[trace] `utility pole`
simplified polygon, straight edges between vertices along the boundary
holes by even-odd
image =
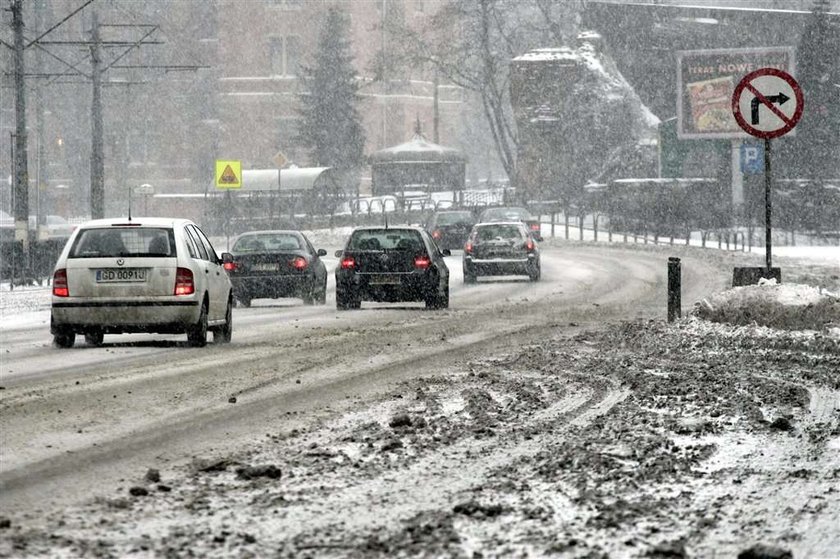
[[[434,87],[433,96],[433,141],[436,145],[440,143],[439,134],[439,80],[437,70],[435,73],[433,87]]]
[[[24,269],[28,270],[29,262],[29,249],[28,218],[29,214],[28,191],[28,172],[26,118],[24,83],[24,45],[23,0],[12,0],[11,9],[13,18],[14,46],[15,104],[16,123],[14,169],[14,198],[15,240],[22,242],[23,264]]]
[[[168,71],[197,70],[208,66],[190,65],[115,65],[124,57],[139,47],[163,42],[147,39],[158,29],[157,25],[145,24],[100,24],[96,13],[91,14],[90,40],[84,41],[56,40],[44,40],[47,36],[96,0],[81,0],[81,5],[33,39],[28,39],[24,36],[22,8],[25,0],[10,0],[15,41],[13,47],[0,39],[0,44],[14,50],[14,55],[17,132],[14,136],[14,210],[16,221],[16,240],[24,242],[25,267],[29,261],[28,215],[29,211],[28,196],[27,139],[25,115],[24,80],[23,54],[25,49],[33,46],[70,69],[60,73],[42,73],[41,60],[37,61],[39,73],[28,77],[53,78],[47,85],[54,83],[56,79],[77,75],[91,80],[92,86],[91,119],[90,212],[92,218],[103,218],[105,213],[105,185],[102,90],[102,76],[111,68],[153,68]],[[89,75],[79,68],[80,63],[67,62],[46,48],[50,45],[73,46],[86,46],[90,49],[92,71]],[[145,28],[145,33],[138,40],[102,40],[100,33],[101,27],[128,28]],[[39,137],[39,189],[46,176],[46,160],[41,151],[49,144],[43,140],[43,97],[38,100],[40,128]],[[125,50],[117,55],[103,56],[103,47],[115,47]],[[43,16],[45,5],[43,0],[35,0],[39,15]],[[119,82],[124,86],[134,82]],[[41,96],[40,86],[36,93]]]
[[[36,140],[37,144],[36,151],[36,225],[39,231],[44,224],[48,199],[48,192],[47,160],[45,136],[45,124],[43,87],[39,84],[35,90],[36,130]],[[44,18],[46,9],[45,0],[35,0],[36,20],[36,31],[40,33],[44,27]],[[43,54],[42,50],[36,50],[36,73],[43,73]]]
[[[90,210],[92,219],[100,219],[104,217],[104,151],[102,107],[101,94],[101,57],[99,27],[97,15],[94,11],[92,15],[91,42],[90,46],[92,69],[91,135],[92,133],[90,180]]]

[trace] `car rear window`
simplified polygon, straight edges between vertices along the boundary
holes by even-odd
[[[511,240],[510,239],[518,240],[523,238],[523,236],[521,228],[515,225],[509,224],[501,224],[497,225],[491,225],[478,227],[476,231],[476,238],[481,241],[487,241],[497,239]]]
[[[171,257],[176,255],[173,230],[168,228],[128,227],[122,228],[108,227],[86,229],[82,230],[77,237],[70,253],[70,257],[76,258],[119,257]]]
[[[526,210],[522,208],[498,208],[487,210],[482,214],[482,221],[493,220],[523,220],[531,218],[530,213]]]
[[[287,233],[277,233],[273,234],[266,234],[248,235],[240,237],[235,243],[232,248],[232,252],[239,253],[270,251],[303,250],[304,248],[301,238],[296,235]]]
[[[441,213],[436,216],[436,223],[439,225],[449,225],[461,223],[469,223],[473,221],[472,214],[469,212],[447,212],[445,213]]]
[[[387,229],[379,230],[366,230],[356,231],[352,234],[347,247],[352,250],[419,250],[424,247],[422,239],[419,232],[411,230]]]

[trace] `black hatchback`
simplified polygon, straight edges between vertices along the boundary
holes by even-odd
[[[538,241],[542,241],[541,228],[539,219],[531,214],[527,209],[519,207],[495,207],[484,210],[479,217],[479,223],[520,221],[526,226],[531,236]]]
[[[269,230],[244,233],[235,240],[224,266],[230,277],[233,287],[234,297],[245,307],[250,306],[252,299],[298,297],[306,304],[326,304],[327,270],[321,259],[327,252],[322,249],[316,250],[302,232],[291,230]]]
[[[473,229],[464,249],[463,258],[463,274],[465,283],[475,283],[478,276],[493,275],[527,275],[531,281],[538,281],[541,275],[540,254],[537,244],[521,222],[478,223]]]
[[[425,302],[426,308],[447,308],[449,304],[449,271],[444,260],[451,252],[447,249],[441,251],[426,231],[418,228],[404,227],[364,227],[355,229],[351,234],[344,249],[335,253],[340,262],[335,270],[336,284],[336,304],[338,310],[359,309],[362,301],[393,302],[416,301]]]
[[[426,224],[425,228],[441,249],[461,249],[466,241],[471,229],[475,222],[475,218],[470,210],[448,210],[446,211],[437,211],[432,215]]]

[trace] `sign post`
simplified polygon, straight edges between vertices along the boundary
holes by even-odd
[[[226,209],[225,214],[225,228],[227,247],[230,248],[230,218],[232,211],[232,202],[230,194],[231,189],[242,189],[242,176],[241,161],[237,160],[215,160],[215,184],[216,188],[225,190]]]
[[[799,85],[791,75],[781,70],[767,67],[749,73],[739,82],[733,93],[731,101],[732,113],[739,126],[750,135],[764,139],[764,147],[766,262],[766,271],[769,276],[772,269],[772,255],[771,220],[772,213],[771,194],[772,177],[771,162],[771,139],[782,136],[793,129],[801,117],[804,107],[804,101],[802,91]]]
[[[744,141],[750,137],[737,123],[731,110],[731,101],[734,88],[745,75],[760,68],[773,68],[790,73],[794,72],[794,50],[790,47],[773,46],[756,48],[691,50],[677,52],[677,136],[679,140],[712,140],[709,145],[714,145],[714,140],[725,140],[729,142],[732,209],[737,219],[744,210],[744,178],[743,151],[738,157]],[[712,155],[712,150],[707,148],[707,154]],[[749,172],[757,172],[753,166]]]

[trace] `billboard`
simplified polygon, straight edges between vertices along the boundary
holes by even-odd
[[[794,74],[794,55],[792,47],[769,47],[763,48],[682,51],[677,53],[677,109],[678,135],[679,139],[750,138],[737,123],[732,112],[732,96],[736,86],[744,76],[761,68],[773,68]]]

